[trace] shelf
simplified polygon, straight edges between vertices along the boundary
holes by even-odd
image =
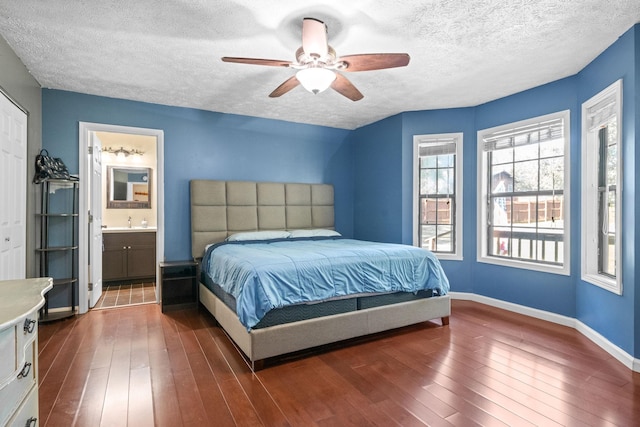
[[[44,307],[40,311],[40,320],[46,322],[73,316],[77,313],[78,303],[78,264],[79,182],[75,180],[50,179],[42,182],[38,185],[39,207],[35,213],[36,223],[36,233],[39,237],[35,251],[39,263],[38,276],[43,277],[52,277],[54,287],[46,294]]]
[[[54,288],[56,286],[71,284],[79,282],[77,278],[63,278],[61,279],[55,279],[53,280],[53,284]]]
[[[195,279],[196,277],[196,275],[185,275],[183,276],[177,276],[171,277],[165,276],[163,279],[164,281],[169,282],[186,279]]]
[[[61,179],[51,178],[47,178],[41,181],[42,184],[47,183],[58,183],[71,184],[71,185],[80,183],[78,179]]]
[[[66,251],[78,249],[78,246],[60,246],[62,247],[57,247],[37,248],[36,251],[39,252],[49,252],[62,251]]]
[[[188,278],[196,278],[197,276],[195,265],[170,266],[172,267],[163,266],[161,262],[161,267],[163,270],[163,280],[170,281],[174,280],[178,280]]]
[[[197,262],[193,261],[163,261],[161,262],[160,263],[160,267],[164,268],[177,267],[192,267],[197,266]]]
[[[41,217],[79,217],[79,214],[71,213],[36,213],[36,216]]]
[[[51,313],[45,313],[41,312],[39,322],[44,323],[62,319],[70,317],[75,316],[76,312],[74,308],[73,310],[58,311]]]

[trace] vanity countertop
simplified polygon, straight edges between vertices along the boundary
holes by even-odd
[[[131,228],[124,226],[126,227],[107,227],[102,229],[102,233],[117,233],[128,232],[126,233],[133,232],[156,232],[158,227],[146,227],[146,228],[139,226],[132,226]]]

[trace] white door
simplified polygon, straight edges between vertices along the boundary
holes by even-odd
[[[0,280],[13,279],[22,279],[26,277],[26,187],[27,183],[26,168],[27,140],[27,115],[3,95],[0,95],[0,239]]]
[[[102,233],[102,171],[101,156],[102,152],[100,139],[96,136],[94,132],[90,132],[89,137],[90,151],[89,149],[90,178],[89,196],[90,202],[89,233],[90,239],[89,256],[89,273],[90,289],[92,289],[89,293],[89,307],[94,307],[102,294],[102,256],[103,252]]]

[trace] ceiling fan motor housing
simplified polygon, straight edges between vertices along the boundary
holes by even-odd
[[[297,64],[292,63],[291,68],[301,69],[313,66],[331,69],[340,70],[345,69],[347,65],[342,61],[336,61],[337,54],[332,46],[328,46],[328,50],[326,55],[322,56],[318,54],[307,54],[301,46],[296,52],[296,56]]]

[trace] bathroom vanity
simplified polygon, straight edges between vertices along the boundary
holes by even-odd
[[[134,227],[132,228],[107,228],[103,230],[103,257],[102,274],[104,282],[132,280],[151,278],[155,280],[156,272],[156,229]]]

